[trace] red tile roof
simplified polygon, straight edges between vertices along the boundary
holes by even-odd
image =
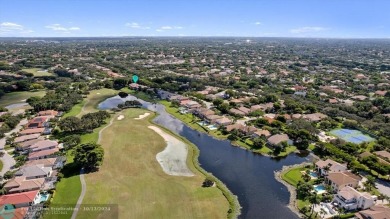
[[[40,190],[37,190],[33,191],[27,192],[12,194],[0,196],[0,205],[11,204],[16,205],[14,204],[19,204],[33,202],[34,199],[39,191]]]

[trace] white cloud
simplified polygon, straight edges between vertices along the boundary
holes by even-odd
[[[141,26],[139,23],[133,22],[129,23],[126,23],[125,26],[136,29],[150,29],[150,27],[146,26]]]
[[[325,31],[327,28],[315,26],[313,27],[308,26],[306,27],[302,27],[294,29],[291,29],[290,32],[296,34],[309,33]]]
[[[78,27],[70,27],[68,28],[64,27],[60,24],[51,24],[53,25],[48,25],[44,27],[50,29],[51,29],[51,30],[64,33],[70,33],[72,31],[78,31],[81,29]]]
[[[155,30],[158,32],[162,32],[166,30],[174,30],[183,29],[183,27],[181,26],[162,26],[159,28]]]
[[[8,22],[4,22],[0,23],[0,35],[14,36],[19,35],[25,35],[34,32],[33,30],[27,29],[22,25],[16,23]]]
[[[257,25],[261,25],[262,23],[258,21],[253,24]]]

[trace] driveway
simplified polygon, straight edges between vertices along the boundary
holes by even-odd
[[[390,196],[390,182],[389,182],[382,180],[377,179],[375,185],[379,192],[388,196]]]
[[[27,124],[28,120],[26,119],[24,119],[19,122],[19,123],[14,129],[7,133],[5,133],[5,137],[1,139],[0,140],[0,151],[4,152],[4,153],[3,157],[0,158],[3,163],[3,168],[0,172],[1,175],[3,176],[5,172],[9,171],[14,164],[16,163],[13,157],[7,153],[8,152],[4,150],[4,147],[6,143],[6,138],[12,134],[12,133],[16,133],[20,131],[23,127],[23,125]]]

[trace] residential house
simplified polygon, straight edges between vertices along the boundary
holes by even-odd
[[[303,115],[303,118],[311,122],[318,122],[328,117],[327,116],[327,115],[320,113],[311,113],[313,114],[309,114]]]
[[[385,96],[387,93],[388,92],[384,90],[382,91],[383,90],[379,90],[375,92],[376,95],[381,96]]]
[[[389,162],[390,160],[390,153],[386,151],[375,151],[377,152],[373,152],[373,153],[382,158],[386,160],[386,158]]]
[[[45,130],[45,128],[34,128],[32,129],[26,129],[19,132],[19,135],[23,135],[38,134],[43,134]]]
[[[28,160],[35,160],[40,159],[53,157],[55,156],[54,154],[59,151],[59,148],[55,148],[53,149],[52,149],[40,151],[30,153],[28,157]]]
[[[32,140],[37,139],[40,137],[40,134],[31,134],[29,135],[25,135],[17,137],[14,139],[14,143],[16,143],[16,144]]]
[[[247,115],[243,112],[237,109],[232,108],[232,109],[229,110],[230,113],[236,115],[240,116],[244,116]]]
[[[15,150],[21,151],[25,151],[32,145],[40,141],[43,141],[43,139],[39,138],[35,139],[34,139],[27,141],[16,144],[15,148],[17,149]]]
[[[46,150],[53,149],[57,147],[58,146],[58,142],[57,141],[47,140],[41,140],[43,141],[39,141],[29,147],[30,151],[32,152],[36,152]]]
[[[242,106],[237,109],[242,112],[246,115],[248,115],[249,114],[251,110],[248,108]]]
[[[49,127],[49,123],[48,122],[51,117],[47,116],[38,116],[28,121],[28,122],[25,126],[26,130],[27,129],[44,128]]]
[[[232,124],[233,122],[232,120],[226,117],[222,117],[222,118],[216,120],[215,123],[218,125],[222,126],[226,126]]]
[[[54,168],[57,158],[45,158],[47,159],[43,159],[27,161],[24,166],[42,165],[45,167],[52,167],[50,168],[54,169],[53,166]]]
[[[268,138],[270,135],[271,137],[271,133],[267,130],[258,130],[254,132],[252,136],[255,137],[259,137],[264,136]]]
[[[18,170],[15,174],[15,176],[21,176],[25,177],[26,180],[31,179],[41,178],[45,178],[50,176],[52,172],[52,168],[50,167],[46,167],[42,164],[38,164],[40,165],[24,166]]]
[[[318,173],[322,176],[324,176],[328,174],[328,173],[343,172],[347,171],[348,169],[346,164],[341,164],[337,162],[330,159],[328,159],[324,161],[322,160],[317,161],[315,164],[316,169]]]
[[[7,204],[10,204],[15,206],[15,208],[27,207],[32,205],[37,197],[39,190],[36,190],[34,191],[25,192],[21,193],[11,194],[0,196],[0,206],[3,206]]]
[[[354,187],[352,188],[357,188],[358,184],[361,179],[362,178],[350,172],[334,172],[332,173],[327,173],[329,174],[325,176],[325,182],[329,184],[332,188],[332,190],[336,192],[347,186]]]
[[[214,115],[207,115],[205,118],[205,120],[211,124],[214,124],[217,120],[222,118],[222,116],[216,115],[212,114]]]
[[[202,119],[204,119],[206,116],[213,115],[216,113],[212,110],[204,108],[200,108],[194,111],[195,116],[196,115]]]
[[[40,190],[45,181],[45,179],[44,178],[32,179],[26,179],[26,177],[15,177],[7,182],[4,186],[4,188],[7,192],[8,193],[17,193],[31,191],[36,190]]]
[[[289,138],[287,134],[275,134],[268,138],[267,143],[272,146],[274,146],[280,144],[280,143],[285,141],[290,145],[294,144],[293,143],[293,141]]]
[[[389,219],[390,217],[390,208],[386,206],[382,205],[374,205],[368,209],[355,213],[355,218],[360,219]]]
[[[39,116],[43,116],[54,117],[58,115],[58,111],[52,110],[47,110],[45,111],[40,111],[38,114]]]
[[[370,193],[364,192],[359,192],[353,188],[349,186],[348,186],[341,188],[334,197],[333,202],[339,203],[338,204],[338,205],[346,210],[349,210],[367,209],[371,207],[375,204],[376,199],[375,195],[374,197],[369,194]]]

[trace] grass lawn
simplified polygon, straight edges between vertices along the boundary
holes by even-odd
[[[0,107],[4,107],[10,105],[10,104],[21,103],[25,100],[29,98],[34,96],[43,97],[46,93],[46,91],[42,91],[29,91],[15,92],[7,93],[3,96],[0,99]]]
[[[51,201],[51,206],[56,207],[72,207],[76,204],[81,192],[81,185],[79,175],[80,170],[73,165],[73,156],[71,155],[71,151],[68,151],[67,156],[67,162],[63,169],[64,177],[61,181],[57,183],[55,192],[53,197]],[[69,219],[73,213],[71,211],[67,211],[67,214],[47,215],[44,216],[45,219]]]
[[[35,77],[44,76],[53,76],[53,74],[49,72],[45,71],[42,70],[44,69],[36,68],[26,68],[21,70],[23,71],[34,74]]]
[[[104,162],[99,171],[86,175],[87,191],[83,204],[119,204],[119,218],[226,218],[229,205],[221,190],[215,187],[207,188],[202,188],[201,185],[205,177],[196,170],[192,162],[188,162],[189,166],[196,176],[192,177],[186,177],[170,176],[164,173],[156,158],[156,154],[162,151],[167,146],[162,137],[146,126],[152,125],[147,119],[139,120],[133,119],[147,111],[142,109],[127,109],[120,113],[126,117],[122,120],[114,120],[113,124],[103,131],[101,144],[105,150]],[[79,212],[78,218],[97,218],[97,212]],[[111,215],[99,215],[103,218],[109,218]]]
[[[302,179],[302,175],[301,171],[306,171],[306,168],[304,167],[300,167],[296,168],[293,168],[289,170],[281,175],[283,180],[284,180],[291,185],[294,185],[292,186],[296,187],[299,181],[305,181]]]
[[[0,172],[3,168],[3,163],[0,159]]]
[[[77,116],[81,116],[85,114],[98,111],[97,107],[99,103],[110,97],[117,95],[119,92],[119,91],[111,89],[104,88],[102,89],[90,91],[90,94],[87,96],[86,101],[84,105],[84,109],[82,109],[80,110],[80,114]]]
[[[86,101],[85,98],[83,101],[73,106],[71,110],[65,114],[64,113],[63,118],[69,117],[72,116],[76,116],[80,113],[82,108],[84,105]]]

